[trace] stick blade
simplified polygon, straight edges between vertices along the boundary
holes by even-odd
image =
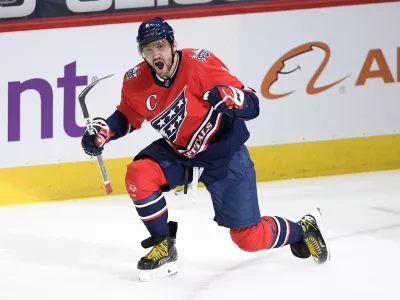
[[[101,78],[94,81],[90,84],[79,94],[78,99],[81,103],[85,101],[85,98],[86,96],[93,87],[101,81],[103,80],[114,76],[114,74],[110,74],[106,76]]]

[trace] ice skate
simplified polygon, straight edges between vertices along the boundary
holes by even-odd
[[[173,222],[169,222],[170,236],[163,238],[148,238],[141,243],[144,248],[154,247],[146,256],[142,257],[138,263],[137,267],[139,270],[139,281],[149,281],[171,277],[177,275],[178,269],[175,261],[178,259],[178,255],[176,247],[176,235],[177,223]]]
[[[303,258],[307,258],[311,256],[316,263],[322,264],[330,260],[331,255],[323,225],[320,211],[318,208],[311,214],[307,214],[297,223],[302,227],[303,231],[303,240],[291,245],[291,249],[293,254],[298,257]]]

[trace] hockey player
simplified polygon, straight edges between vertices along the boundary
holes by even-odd
[[[319,210],[305,216],[297,223],[278,216],[261,216],[258,203],[255,170],[247,148],[244,144],[250,136],[245,123],[259,115],[259,101],[255,91],[247,87],[210,51],[202,49],[186,49],[178,50],[172,27],[159,17],[141,23],[137,36],[138,50],[144,61],[126,73],[123,79],[120,103],[114,113],[106,119],[96,118],[92,121],[97,135],[83,134],[82,146],[87,154],[94,156],[101,154],[106,143],[124,136],[133,131],[140,129],[143,122],[147,121],[163,136],[137,154],[127,168],[125,179],[127,190],[139,215],[151,236],[141,243],[144,248],[152,248],[149,253],[139,260],[140,280],[147,280],[177,274],[175,262],[178,258],[176,244],[177,223],[168,221],[168,211],[164,193],[192,181],[197,182],[200,167],[202,171],[199,181],[203,182],[211,197],[215,213],[214,221],[220,226],[229,228],[232,241],[241,249],[251,252],[290,245],[293,255],[302,258],[312,257],[316,263],[324,263],[331,258],[323,228]]]

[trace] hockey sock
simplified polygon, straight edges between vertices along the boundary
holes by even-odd
[[[167,237],[169,233],[168,223],[168,210],[166,201],[164,197],[161,192],[157,191],[158,192],[154,192],[147,197],[143,199],[139,200],[133,200],[136,209],[141,219],[144,223],[150,233],[152,237]]]
[[[164,237],[168,236],[168,226],[167,222],[168,218],[168,213],[166,201],[159,187],[163,185],[167,184],[167,180],[160,165],[152,159],[146,158],[136,161],[134,161],[128,165],[125,181],[127,190],[141,219],[144,223],[152,237]]]
[[[303,230],[298,224],[281,217],[275,216],[273,217],[262,217],[263,220],[268,223],[271,227],[273,232],[273,236],[271,248],[279,248],[284,246],[290,244],[294,243],[302,239]]]
[[[243,228],[236,228],[230,229],[230,234],[232,239],[238,246],[240,248],[245,251],[252,252],[273,248],[278,248],[299,241],[302,237],[302,229],[299,225],[295,223],[280,217],[263,216],[258,224]]]

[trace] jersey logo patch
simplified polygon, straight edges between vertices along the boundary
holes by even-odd
[[[202,49],[198,49],[200,50],[193,51],[190,55],[191,58],[196,59],[203,62],[204,63],[206,63],[206,60],[209,56],[210,58],[210,52],[206,50]]]
[[[141,67],[136,67],[130,70],[126,73],[126,81],[128,81],[134,78],[137,78],[139,74],[141,74],[140,70],[138,69]]]
[[[176,140],[179,130],[187,114],[186,107],[187,101],[185,93],[186,93],[186,85],[177,98],[172,102],[168,108],[167,108],[159,115],[151,121],[151,126],[158,131],[159,131],[162,136],[172,142]]]

